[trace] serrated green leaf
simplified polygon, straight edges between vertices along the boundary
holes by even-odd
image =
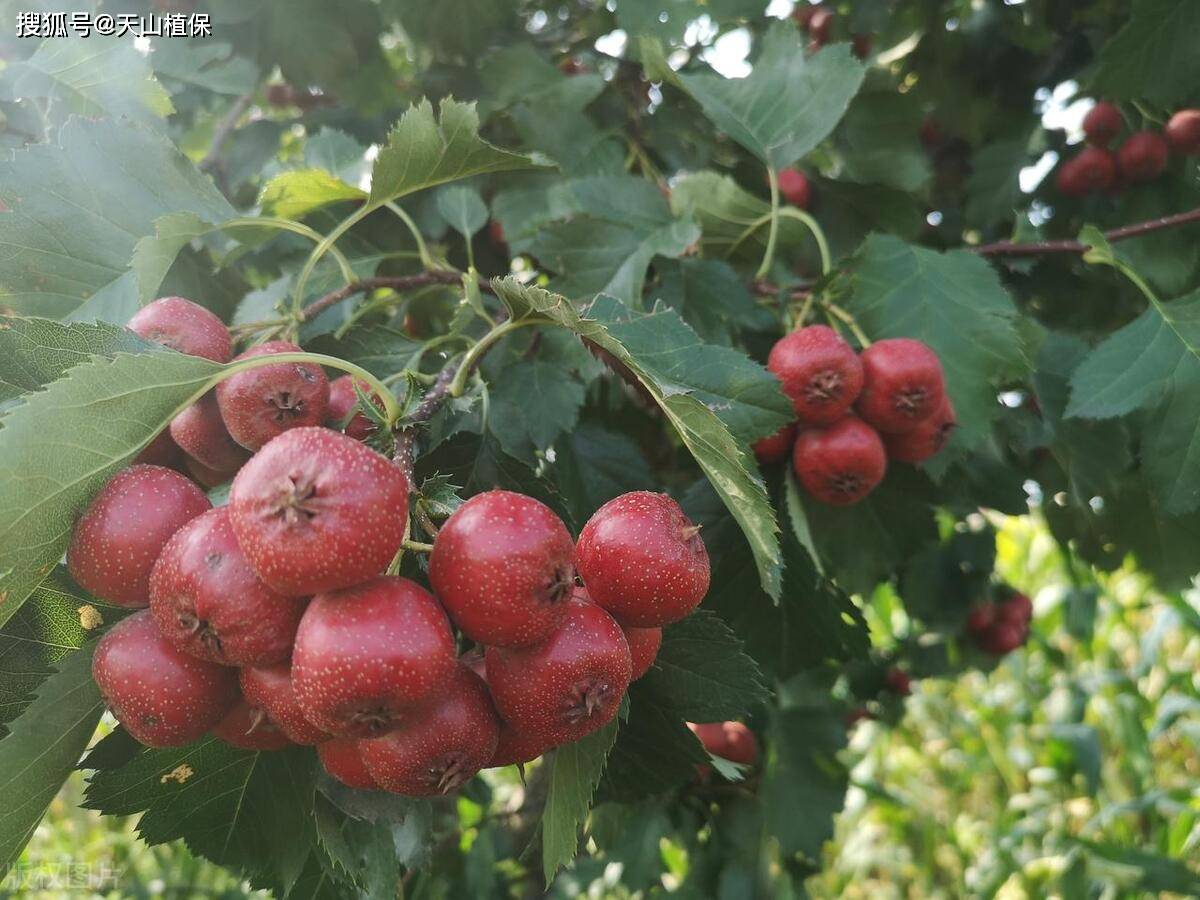
[[[967,220],[977,226],[987,226],[1012,219],[1020,196],[1019,172],[1029,163],[1028,139],[1016,139],[995,142],[981,148],[972,156],[971,171],[966,180],[967,201],[964,209]]]
[[[916,192],[927,182],[931,174],[927,156],[917,137],[923,115],[916,98],[911,95],[897,95],[894,90],[860,93],[853,100],[840,126],[838,134],[845,166],[844,179],[855,182],[887,185],[906,192]]]
[[[618,723],[616,718],[601,729],[576,742],[564,745],[555,750],[542,820],[542,857],[544,878],[548,884],[560,867],[574,859],[578,846],[578,829],[586,817],[609,754],[617,735]]]
[[[177,213],[161,217],[155,221],[155,233],[139,240],[134,250],[132,265],[138,284],[138,301],[144,306],[156,297],[163,282],[182,249],[192,241],[214,230],[214,225],[203,221],[193,213]]]
[[[518,459],[533,461],[536,451],[544,451],[563,433],[574,427],[585,398],[584,384],[554,363],[535,359],[508,365],[490,388],[490,408],[488,426],[506,452]]]
[[[173,39],[156,42],[149,61],[158,76],[168,81],[193,86],[216,93],[233,96],[243,94],[254,89],[258,82],[258,72],[253,62],[245,56],[234,54],[231,44],[206,40],[185,40]]]
[[[743,281],[732,267],[723,261],[690,258],[676,260],[657,260],[655,269],[660,278],[656,291],[650,296],[674,309],[706,343],[731,344],[733,331],[738,328],[769,328],[774,321],[770,313],[757,305]]]
[[[601,798],[632,802],[676,789],[695,778],[697,765],[709,763],[709,757],[695,736],[685,725],[682,715],[660,705],[652,690],[638,683],[631,688],[629,718],[623,722],[608,760],[600,790]]]
[[[1175,859],[1112,843],[1098,842],[1076,838],[1072,841],[1088,851],[1088,867],[1096,880],[1135,892],[1157,893],[1168,892],[1185,896],[1200,893],[1200,875],[1183,860]]]
[[[334,203],[355,200],[364,200],[367,194],[364,190],[346,183],[339,177],[323,169],[311,168],[281,173],[272,178],[263,188],[259,201],[265,212],[288,219],[301,219],[316,211]]]
[[[625,434],[605,428],[594,422],[584,421],[567,433],[555,446],[556,456],[552,469],[555,479],[574,512],[577,521],[584,522],[607,501],[629,491],[655,489],[656,483],[645,457],[636,442]]]
[[[438,193],[437,202],[438,209],[445,221],[468,241],[476,233],[488,222],[488,211],[477,189],[469,185],[449,185]]]
[[[380,378],[385,378],[410,367],[423,346],[420,341],[415,340],[402,331],[387,326],[377,325],[367,329],[354,329],[340,339],[330,334],[321,335],[306,343],[306,347],[312,352],[330,355],[355,363]]]
[[[537,103],[577,110],[581,110],[601,93],[605,86],[604,77],[597,73],[582,73],[568,76],[553,65],[527,43],[500,48],[486,60],[479,71],[484,90],[484,115],[522,103]]]
[[[1194,35],[1200,32],[1200,0],[1136,0],[1126,25],[1101,48],[1092,87],[1096,96],[1151,100],[1167,107],[1194,94],[1196,84],[1200,81],[1200,56],[1195,51]]]
[[[317,793],[314,810],[317,840],[331,861],[347,879],[353,882],[369,896],[396,896],[401,870],[391,829],[386,823],[371,822],[346,815],[330,800]]]

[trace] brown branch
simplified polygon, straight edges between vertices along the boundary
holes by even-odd
[[[1074,240],[1023,243],[1004,241],[964,248],[970,251],[984,256],[1023,256],[1060,253],[1082,254],[1090,248],[1088,244]],[[1140,236],[1164,229],[1200,221],[1200,207],[1186,212],[1119,227],[1105,232],[1104,236],[1110,243]]]
[[[356,294],[384,288],[389,288],[401,292],[416,288],[438,284],[445,285],[457,285],[461,283],[462,273],[450,270],[432,270],[406,276],[386,276],[367,278],[346,285],[321,297],[305,307],[300,314],[300,322],[309,321],[328,308]],[[479,280],[479,286],[485,293],[494,294],[491,284],[485,280]]]
[[[219,153],[244,113],[248,110],[256,89],[241,95],[235,103],[217,125],[214,131],[210,149],[198,165],[198,169],[205,170],[210,169],[217,165]]]
[[[753,295],[761,297],[773,297],[779,294],[784,288],[766,279],[755,279],[750,285]],[[794,299],[807,297],[812,291],[813,283],[805,281],[789,287],[790,297]]]

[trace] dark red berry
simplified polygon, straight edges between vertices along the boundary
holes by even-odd
[[[1018,593],[1011,596],[997,606],[996,615],[997,621],[1017,624],[1023,628],[1027,627],[1032,617],[1033,611],[1032,603],[1028,596]]]
[[[781,429],[773,435],[759,440],[753,445],[753,450],[760,465],[771,465],[787,459],[790,455],[797,428],[796,423],[792,423]]]
[[[230,524],[228,507],[220,507],[197,517],[177,531],[164,548],[152,572],[150,586],[151,609],[162,634],[177,647],[201,659],[230,666],[263,666],[281,662],[291,655],[292,645],[306,603],[274,592],[256,576],[243,555]]]
[[[1108,150],[1098,147],[1086,147],[1077,155],[1063,164],[1058,171],[1056,178],[1056,185],[1060,193],[1069,196],[1081,197],[1093,191],[1110,189],[1114,184],[1118,175],[1116,159]]]
[[[321,367],[312,363],[287,362],[240,371],[219,383],[216,390],[221,413],[229,432],[237,442],[252,450],[257,450],[279,434],[296,427],[323,425],[326,419],[329,399],[329,386],[327,378]],[[285,353],[301,352],[301,347],[286,341],[272,341],[253,347],[235,358],[241,360]]]
[[[172,438],[169,429],[161,432],[144,448],[134,460],[135,465],[151,465],[180,470],[184,464],[184,454]]]
[[[364,440],[378,429],[376,424],[361,411],[357,412],[346,421],[359,402],[355,389],[356,379],[349,374],[332,381],[330,391],[327,422],[330,427],[343,429],[348,436],[360,441]],[[384,408],[383,401],[375,395],[367,382],[358,378],[357,383],[360,390],[370,397],[374,406],[382,412]]]
[[[499,718],[499,734],[496,749],[486,768],[523,764],[541,756],[552,747],[543,736],[514,727],[503,720]],[[486,662],[482,648],[476,648],[460,656],[460,663],[468,668],[486,683],[487,679]]]
[[[220,363],[228,362],[232,354],[232,344],[228,329],[218,317],[207,309],[181,297],[165,297],[148,304],[131,318],[127,327],[144,339],[162,344],[184,354],[210,359]]]
[[[68,570],[77,582],[96,597],[116,605],[134,608],[148,605],[150,573],[164,545],[180,527],[212,507],[207,497],[192,481],[172,470],[156,466],[135,465],[116,474],[97,494],[76,524],[67,553]]]
[[[629,647],[617,622],[596,604],[574,598],[569,601],[567,617],[559,629],[542,644],[521,648],[487,648],[486,655],[487,680],[498,710],[507,723],[530,736],[538,735],[552,746],[576,740],[606,725],[616,714],[631,678],[632,666]]]
[[[919,130],[919,139],[924,149],[928,152],[932,152],[945,143],[946,137],[939,121],[932,115],[927,115],[922,121]]]
[[[996,618],[996,605],[989,601],[985,601],[971,609],[966,622],[966,630],[977,637],[981,635],[991,627]]]
[[[889,668],[885,674],[885,683],[888,689],[893,693],[899,696],[909,696],[911,693],[911,678],[907,673],[900,669],[896,668]]]
[[[359,748],[368,771],[384,790],[409,796],[440,796],[454,791],[490,763],[496,750],[499,734],[499,720],[484,681],[465,667],[459,666],[449,678],[443,695],[430,705],[414,713],[397,729],[382,737],[361,741]]]
[[[998,621],[981,635],[979,642],[981,649],[990,654],[997,656],[1003,656],[1019,648],[1025,641],[1028,632],[1020,624],[1002,621]]]
[[[829,9],[823,6],[817,6],[809,17],[807,24],[807,30],[812,39],[820,45],[826,44],[830,39],[835,18],[835,14]]]
[[[947,395],[934,413],[919,423],[913,430],[903,434],[886,434],[882,436],[889,458],[909,463],[916,464],[932,458],[944,448],[957,425],[955,410]]]
[[[500,249],[505,249],[507,245],[504,229],[498,220],[493,219],[488,222],[488,235],[492,242]]]
[[[857,399],[863,387],[863,368],[858,356],[850,345],[829,326],[813,325],[791,332],[774,344],[768,357],[768,368],[780,381],[784,392],[791,400],[802,425],[829,424],[840,418]]]
[[[1127,138],[1117,151],[1117,159],[1121,173],[1132,182],[1148,181],[1158,176],[1165,169],[1168,155],[1168,146],[1163,137],[1156,132],[1143,131],[1134,134]]]
[[[361,742],[353,739],[336,738],[317,745],[317,753],[324,769],[329,775],[348,787],[360,790],[379,790],[380,788],[367,769],[360,751]]]
[[[229,506],[234,530],[251,566],[268,585],[289,596],[301,596],[355,584],[385,570],[402,544],[408,512],[408,480],[399,466],[352,438],[325,428],[300,428],[279,436],[256,454],[239,472],[231,489]]]
[[[563,620],[575,579],[574,548],[570,533],[555,513],[539,501],[518,493],[496,490],[475,495],[455,511],[438,532],[430,559],[430,583],[456,625],[468,638],[492,646],[523,646],[545,640]]]
[[[293,745],[280,728],[270,719],[265,711],[248,703],[243,698],[213,729],[213,735],[224,742],[240,749],[255,751],[277,751]]]
[[[905,338],[895,338],[876,342],[861,353],[864,379],[862,391],[856,403],[856,411],[866,423],[883,433],[904,433],[910,431],[939,408],[945,396],[944,378],[941,365],[936,353],[921,341]]]
[[[310,723],[302,712],[292,685],[290,664],[286,662],[267,667],[244,668],[239,671],[239,680],[243,695],[249,703],[265,712],[284,734],[294,743],[304,745],[317,745],[331,736]]]
[[[710,561],[698,527],[689,520],[672,497],[644,490],[624,494],[604,504],[585,524],[576,547],[576,562],[592,601],[630,627],[657,627],[682,620],[698,606],[708,591],[710,580]]]
[[[435,698],[457,666],[455,642],[449,623],[437,600],[420,586],[405,579],[385,575],[357,586],[316,596],[308,606],[297,633],[292,662],[292,685],[304,716],[315,726],[335,736],[360,737],[380,736],[401,724],[417,707]]]
[[[811,200],[811,186],[806,176],[800,171],[792,167],[787,167],[780,170],[778,174],[778,187],[781,194],[788,203],[802,209],[807,209]]]
[[[876,431],[856,416],[848,415],[832,425],[822,428],[815,427],[804,429],[798,435],[793,452],[793,468],[803,487],[816,499],[827,504],[842,506],[858,502],[868,495],[883,479],[886,471],[886,455],[883,443]]]
[[[662,642],[662,629],[658,627],[643,628],[622,626],[622,630],[625,635],[630,650],[632,665],[631,681],[636,681],[647,673],[655,660]]]
[[[1107,101],[1101,101],[1096,103],[1083,119],[1082,127],[1088,143],[1100,147],[1107,147],[1120,132],[1123,125],[1121,113],[1117,106]]]
[[[870,55],[874,45],[874,38],[872,34],[856,33],[851,38],[852,51],[856,58],[865,61]]]
[[[1200,154],[1200,109],[1185,109],[1177,112],[1172,116],[1165,127],[1164,132],[1166,139],[1170,146],[1175,152],[1186,155]]]
[[[565,57],[558,62],[557,67],[564,74],[569,76],[583,74],[589,71],[588,67],[578,59],[574,57]]]
[[[250,453],[230,436],[220,412],[215,393],[210,392],[179,414],[170,424],[170,434],[175,443],[189,456],[198,462],[207,470],[223,473],[236,472],[250,457]]]
[[[740,764],[750,766],[757,762],[759,755],[758,742],[752,731],[743,723],[734,721],[711,723],[686,723],[688,728],[695,734],[707,752],[715,756]]]
[[[93,660],[93,677],[109,710],[136,740],[150,747],[183,746],[201,737],[218,723],[238,702],[237,677],[235,670],[198,659],[178,650],[160,634],[149,610],[143,610],[129,616],[111,628],[97,644]]]
[[[810,20],[819,7],[802,2],[796,4],[791,15],[796,24],[807,31]]]

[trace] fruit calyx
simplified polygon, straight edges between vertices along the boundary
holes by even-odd
[[[592,679],[576,685],[568,695],[568,701],[563,711],[563,719],[574,726],[591,718],[599,710],[604,708],[611,700],[613,691],[610,683],[606,680]]]
[[[288,526],[293,526],[311,521],[318,514],[317,495],[317,488],[314,482],[303,477],[288,475],[280,479],[276,499],[272,508],[272,515],[280,519]]]

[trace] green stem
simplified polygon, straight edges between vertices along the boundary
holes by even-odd
[[[789,206],[779,210],[780,215],[795,219],[806,225],[817,244],[821,259],[822,269],[822,274],[827,275],[832,267],[830,251],[823,231],[815,219],[808,213],[798,208]]]
[[[314,229],[302,223],[278,217],[264,216],[260,217],[238,217],[223,224],[222,229],[233,227],[270,227],[291,232],[309,239],[318,244],[322,241],[322,235]],[[348,260],[342,252],[332,245],[329,249],[330,254],[338,264],[344,279],[349,283],[356,279]]]
[[[513,331],[526,326],[549,324],[551,320],[536,316],[530,316],[522,319],[505,321],[494,327],[466,352],[447,391],[450,397],[460,397],[476,364],[494,343]]]
[[[732,255],[742,243],[752,235],[763,225],[771,221],[771,214],[768,213],[748,223],[746,227],[732,243],[728,252],[726,255]]]
[[[389,201],[385,207],[403,221],[412,235],[416,244],[419,258],[424,268],[429,269],[434,269],[438,268],[430,255],[422,235],[414,220],[397,203]],[[468,254],[470,258],[470,242],[468,238]]]
[[[298,320],[303,307],[304,292],[308,281],[315,267],[323,255],[331,250],[339,239],[356,224],[378,208],[365,203],[341,222],[327,235],[319,241],[310,254],[298,276],[293,296],[293,311]],[[355,280],[351,276],[350,281]]]
[[[431,553],[434,545],[427,543],[406,539],[403,542],[404,549],[425,553]]]
[[[767,247],[756,277],[763,278],[769,273],[773,260],[777,238],[780,207],[778,177],[773,166],[768,166],[767,171],[771,197],[771,205],[770,222]]]
[[[810,312],[816,297],[815,293],[810,293],[806,298],[795,321],[795,328],[803,327],[805,321]]]
[[[872,342],[861,329],[853,315],[844,309],[832,303],[826,303],[825,306],[828,312],[848,327],[851,332],[859,342],[862,348],[870,347]]]

